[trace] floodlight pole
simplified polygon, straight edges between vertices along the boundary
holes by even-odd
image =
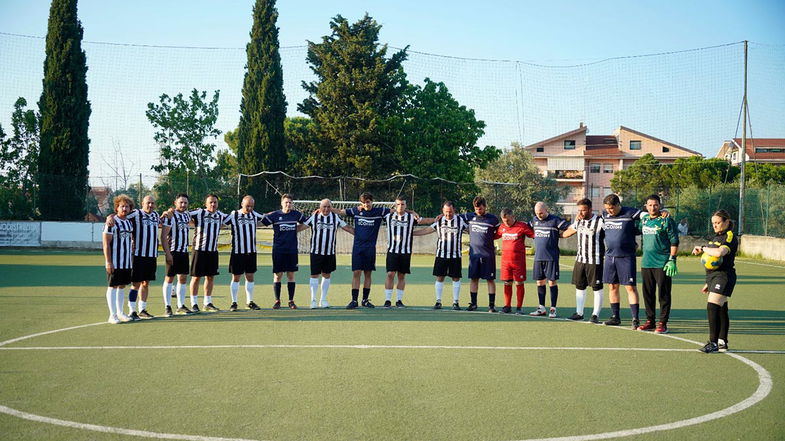
[[[741,236],[743,232],[745,185],[745,174],[746,144],[747,140],[746,136],[747,114],[747,72],[748,68],[747,64],[748,58],[748,41],[744,40],[744,89],[742,109],[742,134],[740,158],[740,178],[739,201],[738,226],[738,235]]]

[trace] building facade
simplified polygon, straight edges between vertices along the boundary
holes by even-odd
[[[770,163],[776,165],[785,165],[785,138],[747,138],[745,162],[760,163]],[[740,163],[740,154],[742,142],[741,138],[736,138],[731,140],[725,141],[715,157],[729,161],[731,165],[738,166]]]

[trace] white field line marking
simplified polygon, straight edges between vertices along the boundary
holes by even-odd
[[[640,428],[594,434],[562,437],[529,439],[520,441],[584,441],[632,436],[641,434],[675,429],[703,423],[728,416],[746,409],[763,400],[772,390],[772,380],[768,371],[756,363],[739,355],[730,353],[728,355],[752,367],[758,375],[759,385],[755,392],[745,400],[719,411],[692,418],[664,424]],[[169,439],[203,441],[254,441],[244,439],[212,437],[144,431],[88,424],[52,418],[28,413],[0,405],[0,412],[24,419],[67,427],[94,431],[160,439]],[[442,348],[447,349],[486,349],[500,350],[507,349],[516,350],[525,349],[520,347],[454,346],[384,346],[362,345],[221,345],[225,347],[255,347],[260,346],[286,348],[335,348],[354,348],[369,349],[373,348],[428,349]],[[526,348],[530,349],[553,350],[621,350],[626,351],[637,350],[682,352],[682,349],[630,348]],[[98,325],[103,323],[94,323],[34,334],[0,342],[0,346],[39,336],[85,327]],[[665,334],[666,337],[699,345],[702,343]],[[116,348],[128,349],[125,345]],[[22,348],[0,348],[5,350]],[[92,349],[96,347],[82,347]],[[202,345],[195,348],[204,348]]]
[[[163,349],[167,350],[182,349],[408,349],[447,350],[550,350],[591,351],[630,351],[653,352],[694,352],[694,349],[656,348],[592,347],[522,347],[500,346],[479,346],[407,345],[308,345],[286,344],[252,345],[243,344],[239,345],[155,345],[145,346],[141,345],[131,346],[68,346],[28,347],[12,347],[0,348],[0,351],[37,351],[60,350],[123,350],[132,349],[136,350],[149,349]]]

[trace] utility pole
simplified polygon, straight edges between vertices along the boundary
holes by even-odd
[[[741,237],[743,233],[745,186],[745,172],[746,148],[747,140],[746,136],[747,114],[747,74],[748,68],[747,64],[748,60],[748,41],[744,40],[744,89],[742,109],[742,134],[740,158],[740,178],[739,201],[738,226],[737,234]]]

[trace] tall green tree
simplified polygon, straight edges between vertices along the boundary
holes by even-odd
[[[276,25],[278,14],[274,0],[256,0],[253,10],[254,19],[249,42],[246,47],[247,61],[241,100],[241,118],[239,124],[237,156],[240,173],[251,174],[263,171],[274,171],[285,170],[287,165],[287,156],[285,147],[284,124],[287,105],[283,90],[283,75],[279,51],[278,29]],[[264,179],[247,179],[244,191],[261,197],[264,186]]]
[[[37,216],[36,205],[38,199],[37,174],[40,137],[39,129],[40,123],[40,117],[34,110],[26,108],[27,102],[23,97],[19,97],[15,103],[11,119],[12,132],[9,138],[5,140],[5,134],[0,126],[0,200],[5,200],[6,204],[0,204],[0,218],[9,219],[31,219]]]
[[[308,42],[307,61],[317,80],[303,83],[303,87],[310,94],[297,108],[312,119],[315,138],[320,141],[314,145],[315,149],[309,154],[310,162],[320,167],[316,172],[332,175],[337,174],[365,177],[385,177],[399,168],[399,161],[395,154],[397,140],[384,136],[384,130],[389,124],[388,119],[400,113],[405,103],[405,92],[408,85],[402,65],[407,56],[405,48],[387,57],[387,45],[380,45],[378,39],[381,26],[367,14],[353,25],[340,15],[330,21],[331,34],[323,37],[321,43]]]
[[[85,54],[81,47],[83,29],[77,15],[77,0],[52,0],[50,11],[46,41],[46,54],[44,65],[43,90],[38,104],[41,117],[40,136],[40,151],[38,168],[40,185],[41,213],[44,219],[61,220],[81,220],[85,213],[85,201],[88,190],[88,164],[89,147],[88,128],[91,111],[86,80],[87,67]]]

